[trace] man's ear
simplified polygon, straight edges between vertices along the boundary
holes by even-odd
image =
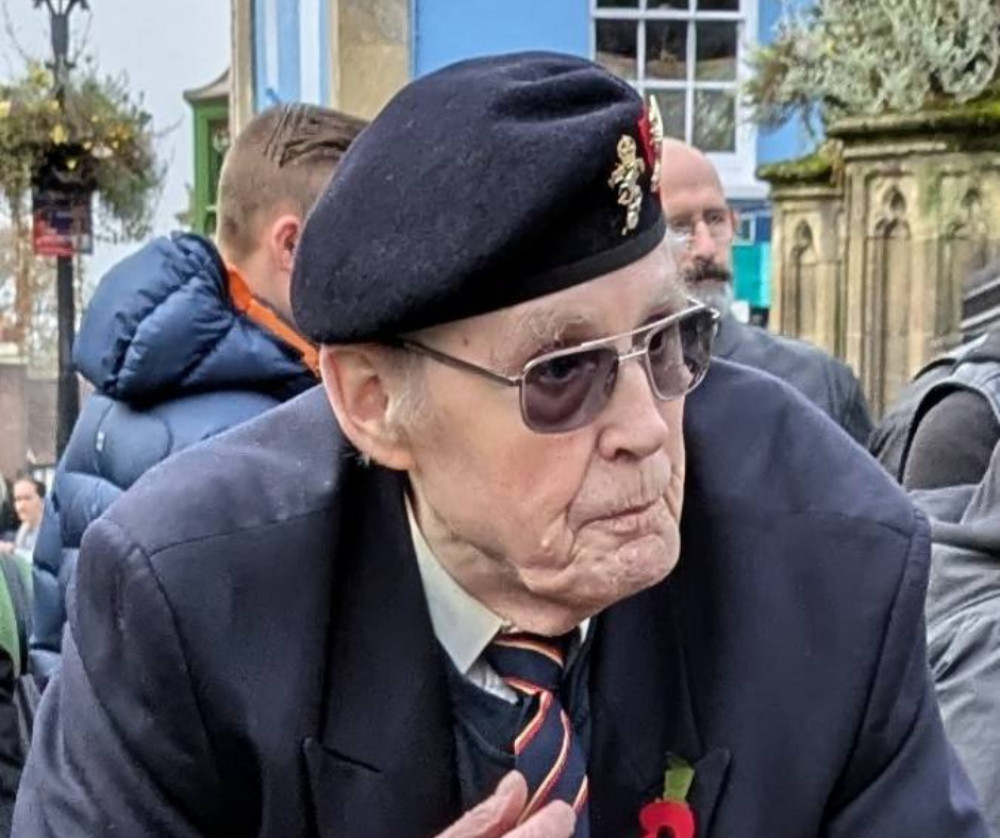
[[[733,238],[735,239],[738,235],[740,220],[739,212],[730,206],[729,210],[731,226],[733,231]]]
[[[292,213],[284,213],[274,220],[270,227],[269,244],[274,262],[277,268],[283,272],[291,273],[295,253],[301,232],[302,222],[300,217]]]
[[[361,344],[349,346],[322,347],[319,356],[323,386],[342,431],[361,454],[389,468],[402,471],[410,470],[414,464],[409,447],[387,420],[390,396],[383,371],[383,361],[376,347]]]

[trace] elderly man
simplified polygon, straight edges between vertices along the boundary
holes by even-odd
[[[921,617],[928,562],[926,527],[875,463],[778,381],[723,363],[706,376],[716,314],[686,298],[677,276],[657,193],[659,127],[630,86],[583,59],[533,52],[465,62],[420,79],[399,94],[351,148],[306,225],[296,259],[292,296],[298,328],[321,346],[322,387],[155,470],[87,532],[60,673],[44,699],[15,818],[18,838],[100,835],[523,838],[654,835],[867,838],[921,833],[986,838],[969,785],[948,750],[927,676]]]
[[[714,351],[716,356],[765,371],[789,383],[825,412],[861,445],[866,444],[872,428],[867,405],[857,379],[847,366],[813,346],[738,321],[729,313],[733,300],[732,245],[737,217],[728,205],[716,169],[703,153],[679,141],[668,139],[663,142],[664,170],[661,194],[670,227],[685,236],[689,243],[678,260],[688,286],[693,296],[724,313]]]

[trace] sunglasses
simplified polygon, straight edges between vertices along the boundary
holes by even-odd
[[[396,345],[451,367],[478,375],[501,385],[519,387],[522,420],[533,431],[544,434],[568,432],[589,424],[611,400],[622,363],[635,359],[641,360],[652,391],[659,400],[667,401],[687,394],[701,382],[709,366],[719,317],[718,312],[699,303],[679,312],[631,331],[543,354],[527,362],[519,376],[511,377],[444,353],[416,341],[401,338]],[[629,338],[631,349],[622,354],[615,345]]]

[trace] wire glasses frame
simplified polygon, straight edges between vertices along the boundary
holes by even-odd
[[[664,402],[681,397],[697,387],[707,371],[719,319],[718,312],[694,300],[688,300],[693,304],[681,311],[624,333],[589,341],[540,355],[528,361],[518,376],[509,376],[448,354],[416,341],[401,338],[394,344],[448,366],[477,375],[500,385],[519,388],[521,414],[526,426],[540,433],[566,432],[589,424],[610,400],[621,365],[631,360],[641,359],[646,377],[656,398]],[[655,368],[650,354],[655,340],[664,336],[671,327],[677,327],[680,333],[681,365],[671,364],[665,370]],[[571,369],[574,360],[584,376],[575,388],[567,386],[565,374],[579,371]],[[689,358],[683,343],[685,326],[700,344],[694,347]],[[631,339],[631,348],[621,353],[615,345],[625,339]],[[674,377],[682,366],[687,374]],[[544,383],[544,375],[549,374],[548,384]]]

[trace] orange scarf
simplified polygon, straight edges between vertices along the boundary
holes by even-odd
[[[315,376],[319,377],[318,350],[303,337],[267,304],[254,297],[245,280],[234,266],[227,265],[229,293],[236,310],[298,352],[302,362]]]

